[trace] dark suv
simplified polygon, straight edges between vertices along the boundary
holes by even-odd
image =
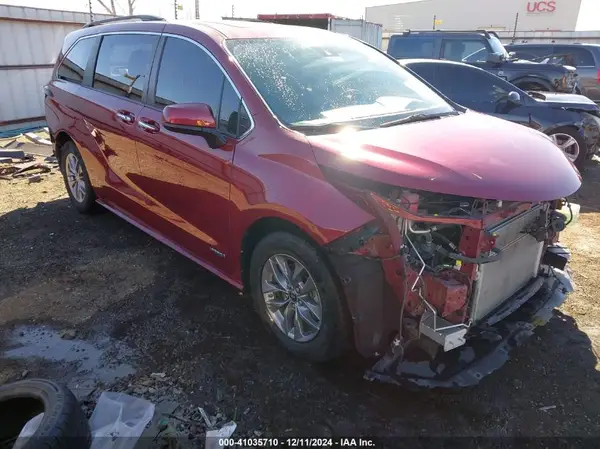
[[[370,373],[377,378],[427,385],[472,385],[506,361],[508,346],[529,334],[529,328],[546,322],[572,289],[566,269],[567,251],[558,244],[558,235],[568,222],[562,211],[581,184],[579,173],[552,140],[536,130],[467,110],[451,102],[391,58],[351,37],[311,28],[242,21],[172,23],[162,20],[130,20],[86,27],[68,34],[45,92],[46,118],[73,208],[84,214],[103,206],[248,294],[262,320],[289,352],[316,361],[329,360],[354,347],[367,358],[391,351]],[[435,372],[425,369],[419,348],[426,349]]]
[[[563,64],[576,67],[578,75],[578,84],[579,92],[597,103],[600,103],[600,45],[594,44],[512,44],[505,47],[509,52],[514,53],[515,57],[532,61],[553,64]]]
[[[471,64],[481,68],[508,81],[526,91],[535,90],[542,91],[572,93],[576,92],[577,80],[575,68],[556,64],[542,64],[512,59],[507,51],[495,33],[484,31],[462,32],[438,31],[410,31],[399,34],[391,35],[387,51],[389,55],[397,59],[444,59]]]

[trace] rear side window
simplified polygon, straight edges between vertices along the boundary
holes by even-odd
[[[395,58],[434,58],[438,57],[434,53],[436,38],[432,37],[408,36],[396,36],[391,38],[391,41],[388,47],[388,54]]]
[[[453,61],[464,62],[485,62],[489,54],[489,51],[483,39],[477,40],[473,40],[445,39],[443,43],[443,58]]]
[[[203,103],[209,105],[217,122],[218,129],[233,136],[238,136],[249,130],[249,121],[248,116],[237,93],[221,69],[209,54],[193,43],[179,38],[168,38],[165,45],[159,68],[156,89],[155,103],[162,107],[176,103]]]
[[[556,46],[555,48],[553,62],[559,62],[558,60],[562,59],[562,64],[578,67],[591,66],[595,66],[595,62],[593,57],[589,50],[583,48],[564,46]]]
[[[57,77],[60,79],[69,81],[80,84],[82,83],[86,66],[97,38],[93,37],[79,40],[70,50],[57,70]]]
[[[515,53],[515,57],[525,60],[536,61],[540,61],[551,56],[553,48],[552,46],[507,46],[507,51]]]
[[[103,38],[98,55],[94,76],[93,87],[112,94],[140,101],[149,75],[155,48],[158,41],[158,36],[125,34],[123,35],[108,35]]]

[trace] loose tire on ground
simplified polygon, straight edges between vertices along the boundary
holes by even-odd
[[[351,334],[351,320],[345,303],[339,292],[333,277],[323,257],[315,247],[304,239],[286,232],[277,232],[267,236],[258,243],[251,256],[250,269],[250,287],[256,310],[261,318],[286,349],[295,355],[312,361],[323,362],[340,357],[350,347],[349,343]],[[322,315],[320,328],[318,332],[310,341],[300,342],[294,340],[280,330],[269,314],[261,286],[262,282],[263,267],[273,255],[287,255],[299,261],[307,270],[313,278],[318,291],[322,308]]]
[[[88,422],[78,402],[72,392],[65,387],[47,380],[38,379],[31,379],[8,384],[0,387],[0,448],[10,448],[12,442],[16,439],[24,425],[32,418],[43,412],[44,416],[34,436],[29,439],[22,449],[66,449],[75,448],[88,449],[91,444],[91,436]]]
[[[89,214],[96,211],[97,207],[96,201],[96,196],[90,181],[85,165],[77,148],[73,142],[69,141],[62,146],[60,153],[60,167],[64,180],[66,189],[69,195],[72,204],[78,212],[85,214]],[[68,165],[71,158],[74,158],[80,164],[81,170],[81,180],[84,186],[84,194],[82,199],[76,198],[73,188],[69,185],[69,169]]]

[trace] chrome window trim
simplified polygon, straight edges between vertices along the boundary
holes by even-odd
[[[250,128],[244,133],[235,139],[242,140],[251,133],[255,126],[255,121],[245,101],[234,83],[222,65],[214,56],[211,52],[198,42],[188,37],[170,33],[139,31],[116,31],[112,32],[101,32],[92,34],[78,38],[69,48],[66,52],[58,67],[63,63],[64,59],[75,45],[82,40],[100,36],[111,35],[128,35],[133,34],[140,35],[154,35],[180,39],[187,41],[195,45],[205,52],[219,68],[234,90],[241,102],[250,120]],[[249,77],[242,71],[244,76]],[[152,106],[148,105],[144,104],[144,106]],[[228,55],[230,52],[226,51]],[[89,88],[94,89],[91,86]]]
[[[206,53],[219,68],[234,90],[241,102],[250,120],[251,125],[247,131],[243,134],[236,138],[239,140],[243,140],[247,135],[249,135],[254,128],[255,124],[253,117],[247,105],[239,91],[227,72],[226,71],[223,66],[215,57],[211,52],[198,42],[188,37],[170,33],[162,33],[162,36],[179,39],[190,42],[199,48]],[[157,79],[158,82],[158,76]]]

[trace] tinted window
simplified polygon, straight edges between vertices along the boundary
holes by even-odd
[[[590,66],[595,66],[595,61],[590,51],[584,48],[562,46],[556,46],[554,52],[554,57],[552,62],[556,62],[577,67]],[[561,58],[562,62],[556,60]]]
[[[238,131],[238,122],[239,110],[241,101],[231,85],[227,80],[224,85],[219,115],[218,129],[233,135],[237,135]]]
[[[280,121],[295,129],[316,133],[333,123],[353,122],[364,127],[375,127],[395,116],[401,117],[414,112],[435,114],[453,111],[452,107],[426,85],[385,55],[346,36],[332,33],[308,31],[306,35],[290,38],[227,39],[226,44],[267,104]]]
[[[483,112],[496,112],[496,106],[502,102],[506,101],[510,91],[517,90],[514,86],[480,69],[463,66],[447,64],[441,64],[438,68],[439,90],[453,100],[462,105]]]
[[[59,67],[57,73],[57,78],[78,83],[83,82],[84,72],[91,52],[97,38],[87,38],[77,42],[69,52]]]
[[[239,134],[240,136],[247,132],[250,128],[251,126],[251,122],[248,111],[247,110],[243,105],[240,106],[239,117]]]
[[[150,70],[155,47],[158,41],[158,36],[144,35],[108,35],[103,38],[97,60],[94,78],[93,87],[113,94],[130,98],[136,100],[141,100]]]
[[[219,130],[235,136],[245,133],[250,127],[248,116],[237,93],[221,69],[208,54],[196,45],[186,40],[175,38],[168,38],[166,42],[158,73],[155,102],[161,106],[177,103],[204,103],[210,106],[218,122],[217,126]]]
[[[396,58],[426,58],[437,57],[434,53],[436,39],[434,37],[404,36],[391,37],[391,41],[388,47],[388,54]]]
[[[156,91],[156,103],[163,106],[175,103],[205,103],[211,107],[216,118],[219,112],[219,104],[224,77],[221,70],[208,54],[196,45],[183,39],[173,38],[167,38],[159,69]]]
[[[507,47],[508,51],[515,53],[515,57],[520,59],[534,61],[538,61],[549,57],[552,53],[553,46],[528,46],[515,46]]]
[[[444,40],[443,45],[443,58],[454,61],[479,62],[484,62],[488,59],[489,52],[483,39],[479,40],[466,40],[453,39],[449,40]]]
[[[416,73],[421,77],[431,84],[434,84],[435,80],[436,68],[436,63],[414,63],[407,66],[407,67],[412,70]]]

